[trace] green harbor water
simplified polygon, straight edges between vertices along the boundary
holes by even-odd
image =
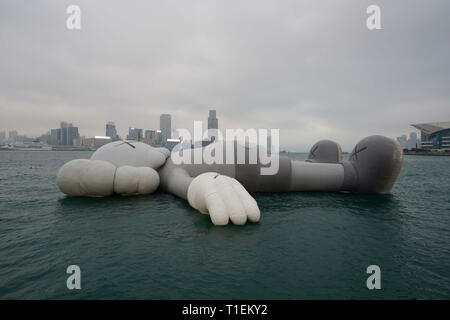
[[[61,193],[54,182],[58,168],[70,159],[90,157],[90,152],[0,152],[0,299],[446,299],[450,298],[450,157],[405,156],[402,170],[391,195],[362,195],[321,193],[254,194],[262,213],[261,222],[242,226],[214,227],[208,217],[197,212],[184,201],[171,195],[158,192],[149,196],[97,198],[68,198]],[[381,269],[381,290],[368,290],[366,286],[366,267],[377,264]],[[81,290],[68,290],[66,268],[73,263],[81,267]],[[293,158],[305,158],[305,154],[293,154]]]

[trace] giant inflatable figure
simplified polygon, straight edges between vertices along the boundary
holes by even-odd
[[[347,160],[342,160],[341,149],[337,143],[327,140],[320,141],[313,146],[306,161],[294,161],[285,156],[279,156],[279,171],[273,175],[260,175],[262,165],[259,159],[253,164],[184,164],[176,164],[169,151],[164,148],[155,148],[141,142],[131,141],[118,141],[107,144],[98,149],[89,159],[75,159],[63,165],[57,175],[57,184],[61,191],[70,196],[101,197],[109,196],[115,193],[122,195],[143,195],[152,193],[158,188],[188,201],[192,207],[204,214],[209,214],[212,222],[216,225],[225,225],[230,222],[239,225],[260,220],[260,211],[256,202],[250,193],[255,192],[322,191],[333,192],[374,193],[382,194],[390,192],[401,168],[403,157],[401,148],[394,140],[381,136],[370,136],[360,141],[355,147]],[[237,155],[241,147],[248,158],[252,146],[234,142],[234,150]]]

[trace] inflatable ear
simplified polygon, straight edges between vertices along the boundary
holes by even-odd
[[[348,161],[343,161],[344,171],[344,181],[342,191],[349,191],[365,193],[388,193],[390,192],[402,166],[403,154],[401,147],[396,141],[383,136],[375,135],[366,138],[360,141],[355,147],[351,153]]]
[[[154,169],[147,167],[141,167],[121,166],[116,171],[114,183],[114,192],[123,195],[140,195],[149,194],[153,192],[158,188],[160,180],[158,173]]]
[[[76,159],[64,164],[60,169],[57,175],[57,184],[62,192],[70,196],[78,196],[99,197],[108,196],[113,193],[114,178],[116,170],[116,167],[108,162],[102,161],[95,161],[84,159]]]
[[[91,160],[101,160],[109,162],[117,167],[125,166],[144,167],[148,167],[156,169],[162,166],[166,160],[166,156],[163,152],[144,143],[133,141],[115,141],[102,146],[91,156]]]
[[[341,149],[339,144],[333,141],[329,140],[322,140],[314,144],[309,153],[308,157],[306,161],[308,162],[325,163],[338,163],[342,161],[342,154]]]

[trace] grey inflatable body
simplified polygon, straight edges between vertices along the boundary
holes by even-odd
[[[117,141],[101,147],[92,156],[90,160],[81,159],[69,161],[58,172],[57,183],[61,191],[71,196],[82,196],[101,197],[117,193],[123,195],[150,194],[158,188],[187,200],[192,207],[203,213],[210,214],[212,222],[217,225],[227,224],[229,220],[236,224],[243,224],[247,221],[258,222],[260,215],[259,208],[249,192],[323,191],[332,192],[377,193],[381,194],[390,192],[400,171],[403,158],[402,151],[398,143],[391,139],[381,136],[370,136],[360,141],[355,147],[347,160],[342,160],[341,146],[330,140],[321,140],[313,146],[306,161],[296,161],[284,156],[279,156],[279,171],[272,175],[261,175],[261,162],[259,158],[255,164],[175,164],[168,150],[163,148],[154,148],[143,143],[132,141]],[[243,148],[247,160],[252,147],[239,145],[235,143],[235,155],[238,148]]]

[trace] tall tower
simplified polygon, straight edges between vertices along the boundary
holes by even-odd
[[[162,136],[162,142],[163,144],[167,141],[166,140],[171,138],[171,115],[169,114],[161,114],[160,119],[160,128]]]
[[[208,134],[209,140],[212,140],[214,136],[214,140],[217,140],[218,136],[218,120],[216,117],[216,110],[209,110],[208,125]]]
[[[114,122],[109,121],[106,125],[106,136],[111,138],[111,141],[116,141],[117,139],[117,132],[116,127]]]

